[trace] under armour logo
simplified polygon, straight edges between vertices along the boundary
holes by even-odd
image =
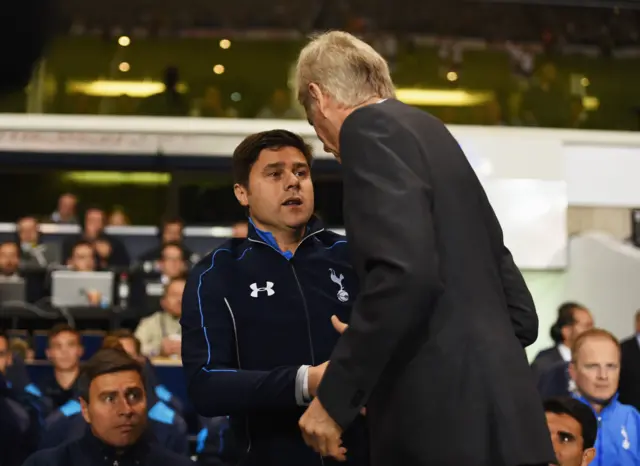
[[[622,447],[623,449],[628,450],[630,449],[630,443],[628,434],[624,425],[621,428],[621,434],[623,438]]]
[[[268,296],[272,296],[276,293],[273,289],[275,283],[267,281],[265,287],[258,287],[257,283],[253,283],[250,285],[250,289],[252,290],[250,295],[254,298],[258,298],[259,293],[262,292],[266,292]]]
[[[330,274],[331,281],[337,284],[340,288],[336,295],[341,302],[345,302],[349,300],[349,294],[345,290],[342,284],[344,277],[341,273],[339,277],[334,270],[330,268],[329,270]]]

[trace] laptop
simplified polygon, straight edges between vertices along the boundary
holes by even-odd
[[[113,272],[104,271],[100,272],[83,272],[64,270],[53,271],[51,276],[52,280],[52,287],[51,302],[54,307],[62,308],[83,307],[92,307],[89,298],[89,293],[96,292],[100,295],[100,307],[111,307],[113,303],[114,280],[114,276]]]
[[[0,306],[11,304],[24,303],[26,300],[26,283],[23,278],[14,276],[8,277],[0,277]]]

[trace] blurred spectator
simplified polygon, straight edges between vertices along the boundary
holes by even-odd
[[[588,309],[583,305],[573,302],[565,302],[559,307],[557,319],[551,329],[551,336],[556,345],[541,351],[536,355],[531,367],[538,376],[551,367],[559,363],[569,363],[571,360],[571,348],[576,338],[583,332],[593,327],[593,319]]]
[[[235,238],[247,238],[248,232],[248,223],[246,222],[236,222],[232,227],[232,237]]]
[[[174,278],[165,287],[164,294],[160,303],[163,309],[141,320],[135,332],[136,337],[140,340],[142,354],[150,358],[157,356],[180,358],[181,348],[181,328],[179,320],[181,315],[182,296],[186,281],[182,278]]]
[[[112,262],[112,257],[113,251],[110,240],[105,234],[100,234],[96,239],[93,244],[93,248],[95,252],[98,261],[97,268],[101,270],[108,270]]]
[[[291,106],[289,95],[287,91],[283,89],[277,89],[272,96],[269,104],[261,109],[256,116],[257,118],[272,119],[296,119],[301,118],[300,114]]]
[[[141,102],[139,108],[139,113],[144,115],[161,116],[187,116],[189,112],[189,106],[186,98],[178,91],[179,75],[178,67],[170,66],[164,70],[164,82],[165,88],[162,92],[149,96]]]
[[[83,227],[81,235],[68,238],[63,242],[63,257],[67,260],[70,258],[72,250],[75,244],[82,240],[93,245],[96,240],[100,238],[101,240],[109,242],[111,249],[111,253],[108,258],[108,267],[118,266],[123,267],[129,267],[129,255],[124,245],[119,239],[104,233],[105,223],[105,213],[102,209],[95,207],[91,207],[86,210]]]
[[[7,277],[18,277],[19,259],[19,250],[18,245],[14,242],[6,242],[0,245],[0,276]]]
[[[619,390],[620,402],[631,405],[640,410],[640,309],[635,316],[635,335],[621,343],[621,362],[620,385]]]
[[[73,246],[71,257],[67,260],[67,265],[70,270],[80,272],[91,272],[96,270],[96,255],[91,243],[84,241],[80,241]]]
[[[53,264],[59,264],[61,252],[57,245],[50,243],[41,243],[40,239],[39,224],[35,217],[28,216],[19,219],[16,226],[17,230],[17,234],[20,246],[20,267],[24,269],[45,268]]]
[[[558,72],[555,64],[548,62],[542,65],[538,73],[538,78],[533,83],[530,88],[524,95],[522,103],[523,122],[527,125],[534,126],[560,128],[569,126],[570,120],[570,100],[568,90],[568,86],[564,86],[558,79]]]
[[[67,193],[60,196],[58,200],[57,210],[51,215],[51,220],[53,223],[70,224],[76,224],[78,223],[76,215],[77,201],[76,196],[70,193]]]
[[[179,245],[183,252],[183,256],[192,262],[197,262],[200,258],[191,252],[184,244],[184,234],[183,236],[184,223],[182,219],[178,217],[166,217],[162,220],[159,230],[160,244],[152,248],[141,255],[138,260],[142,264],[144,271],[148,273],[158,269],[158,263],[161,259],[163,249],[166,244],[175,244]]]
[[[594,414],[590,408],[579,401],[569,397],[559,397],[545,400],[544,405],[547,421],[556,457],[558,461],[557,466],[588,466],[593,461],[596,451],[594,447],[598,430],[598,423]]]
[[[640,413],[632,406],[622,404],[618,399],[617,393],[620,373],[620,347],[617,339],[608,331],[595,328],[582,333],[576,340],[572,350],[572,362],[569,367],[570,374],[576,385],[576,397],[595,412],[598,419],[599,429],[596,441],[595,460],[597,464],[611,466],[631,466],[640,464],[640,443],[637,436],[640,431]]]
[[[23,360],[27,363],[32,363],[35,358],[35,354],[34,350],[30,347],[28,342],[21,338],[13,338],[10,342],[10,352]]]
[[[40,382],[40,387],[44,395],[51,399],[56,409],[71,400],[77,398],[77,389],[76,382],[80,372],[80,360],[84,350],[82,345],[80,333],[75,329],[66,324],[58,324],[51,329],[48,336],[48,346],[46,354],[53,367],[53,374]]]
[[[204,97],[200,101],[194,113],[194,116],[206,117],[229,118],[238,118],[239,115],[236,109],[232,107],[225,107],[219,89],[213,86],[208,86],[205,91]]]
[[[91,428],[84,428],[80,438],[72,437],[68,442],[49,450],[37,452],[26,461],[25,466],[65,466],[69,464],[131,464],[155,466],[169,465],[176,466],[192,464],[186,456],[181,456],[164,447],[162,439],[147,435],[152,428],[148,421],[152,410],[147,411],[147,393],[143,382],[141,366],[123,351],[118,349],[102,349],[91,358],[83,369],[78,385],[80,397],[81,416]]]
[[[108,223],[109,226],[123,226],[130,225],[130,221],[123,208],[119,207],[114,208],[109,216]]]

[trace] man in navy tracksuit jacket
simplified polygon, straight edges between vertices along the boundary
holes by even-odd
[[[336,464],[333,460],[321,457],[305,445],[297,422],[314,394],[327,361],[339,336],[331,321],[332,314],[347,323],[357,292],[357,278],[349,262],[345,238],[325,229],[313,215],[314,203],[310,172],[311,152],[302,139],[288,131],[276,130],[249,136],[236,150],[233,157],[236,198],[249,211],[250,221],[248,238],[231,240],[202,259],[191,272],[185,289],[181,322],[183,328],[182,355],[189,396],[199,414],[206,417],[227,416],[238,446],[238,464],[262,466],[318,466]],[[361,417],[343,436],[348,465],[368,465],[365,418]]]

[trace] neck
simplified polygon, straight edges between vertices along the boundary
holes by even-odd
[[[74,383],[77,378],[79,374],[79,366],[74,366],[76,367],[66,370],[62,370],[56,369],[54,373],[56,379],[58,383],[62,388],[67,389]]]
[[[297,228],[277,229],[270,228],[253,218],[252,219],[255,227],[262,231],[268,232],[272,234],[277,244],[281,251],[289,251],[294,253],[298,246],[304,235],[306,224]]]

